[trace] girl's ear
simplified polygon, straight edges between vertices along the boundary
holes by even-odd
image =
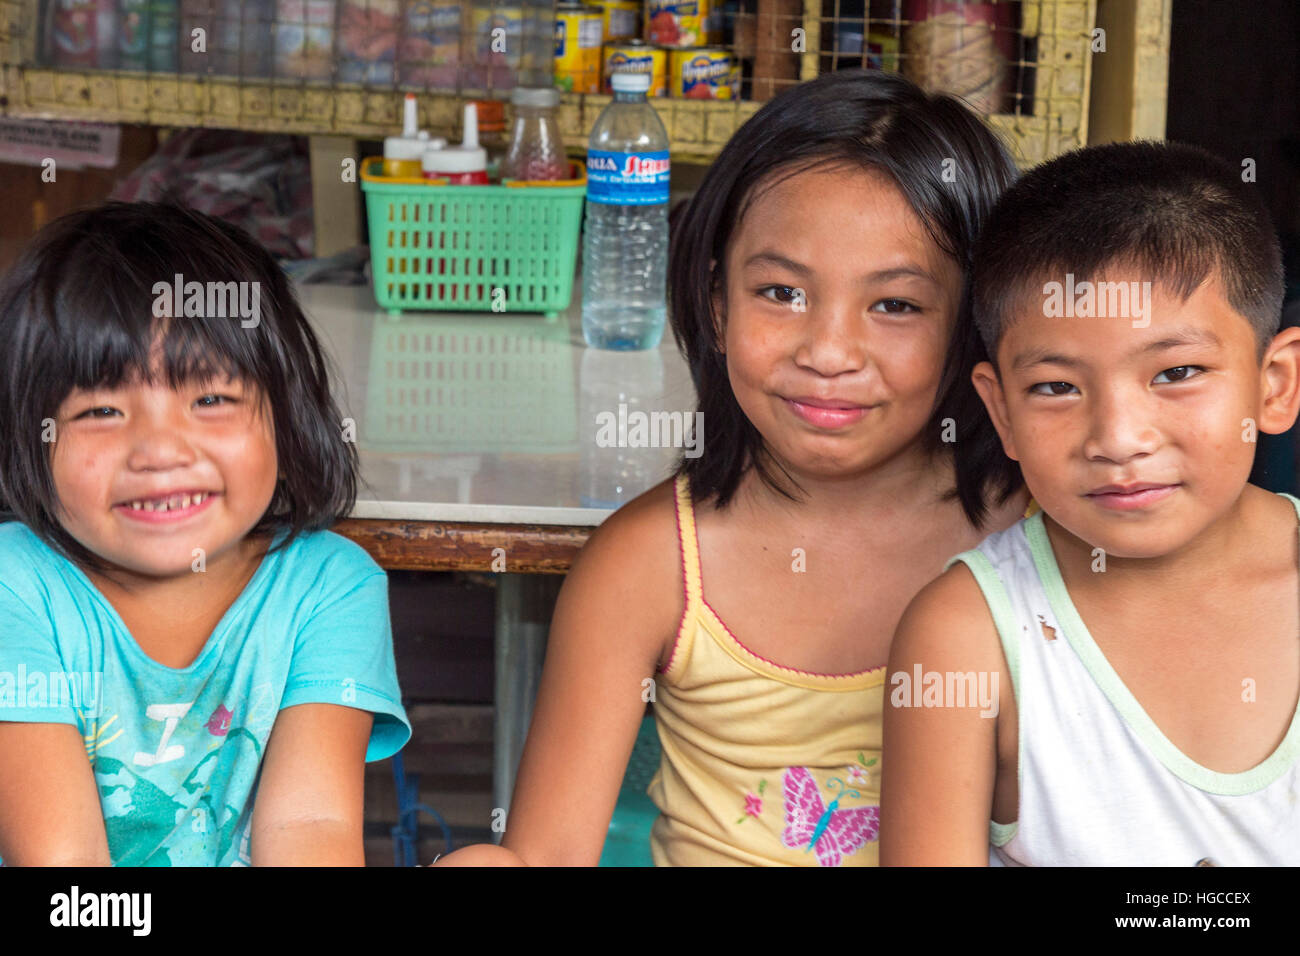
[[[999,436],[1005,453],[1011,459],[1019,461],[1009,423],[1004,392],[997,373],[992,364],[986,360],[977,364],[972,371],[972,382],[985,406]]]
[[[1295,423],[1300,405],[1300,328],[1291,327],[1282,330],[1268,346],[1261,366],[1261,391],[1258,430],[1268,434],[1280,434],[1286,431]]]

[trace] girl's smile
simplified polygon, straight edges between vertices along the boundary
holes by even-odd
[[[210,491],[185,490],[134,499],[115,505],[114,510],[128,519],[149,524],[174,523],[187,519],[207,510],[219,493]]]
[[[795,414],[805,421],[818,428],[829,429],[839,429],[855,423],[865,416],[868,411],[876,406],[857,405],[849,402],[820,400],[812,398],[804,398],[794,399],[784,399]]]

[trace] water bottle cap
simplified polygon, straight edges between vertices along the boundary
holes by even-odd
[[[616,92],[647,92],[650,87],[651,76],[647,73],[619,72],[613,74],[610,79],[612,89]]]
[[[512,104],[516,106],[541,107],[548,108],[557,106],[560,102],[560,91],[552,87],[540,87],[534,88],[516,87],[511,96]]]

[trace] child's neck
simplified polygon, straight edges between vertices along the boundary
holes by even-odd
[[[142,575],[118,567],[106,573],[86,569],[86,575],[115,609],[141,649],[157,662],[175,668],[184,668],[194,660],[219,622],[255,574],[267,550],[268,541],[250,535],[224,552],[209,557],[202,573],[187,571],[178,575],[162,577]]]
[[[769,469],[777,481],[796,498],[794,502],[769,487],[751,467],[742,481],[737,498],[760,512],[779,512],[811,523],[850,520],[855,516],[874,521],[885,515],[911,514],[938,503],[955,486],[951,459],[944,455],[929,455],[921,448],[914,446],[869,470],[848,476],[827,478],[785,466],[799,487],[793,487],[776,462],[769,460]]]

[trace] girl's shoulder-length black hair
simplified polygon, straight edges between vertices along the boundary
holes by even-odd
[[[74,389],[114,388],[161,373],[172,388],[215,375],[253,384],[273,422],[279,478],[271,503],[251,533],[283,536],[276,546],[282,548],[302,532],[324,529],[350,512],[356,497],[357,454],[354,444],[344,440],[341,416],[330,393],[327,361],[282,269],[266,249],[238,226],[172,203],[108,202],[58,218],[40,231],[0,282],[0,474],[0,520],[20,520],[49,545],[77,564],[103,570],[105,564],[64,530],[51,469],[52,448],[44,423],[56,419],[59,406]],[[163,284],[175,290],[179,281],[183,293],[192,281],[205,290],[201,300],[164,297]],[[161,353],[151,368],[151,349],[160,341]]]
[[[927,93],[903,77],[872,70],[830,72],[784,91],[766,104],[732,136],[708,170],[696,194],[672,224],[669,254],[669,311],[676,341],[688,360],[709,437],[702,455],[681,458],[677,471],[688,476],[694,497],[725,507],[751,464],[765,483],[787,497],[793,497],[777,479],[758,432],[734,398],[720,346],[725,316],[714,315],[713,297],[725,303],[727,249],[756,187],[781,174],[812,167],[854,165],[889,175],[939,246],[968,274],[973,243],[998,196],[1016,177],[1015,167],[1004,146],[982,121],[953,96]],[[981,526],[991,498],[1002,504],[1022,485],[1018,464],[1004,456],[999,439],[971,382],[972,369],[987,356],[971,316],[966,279],[934,409],[922,438],[929,453],[954,455],[956,495],[972,525]]]

